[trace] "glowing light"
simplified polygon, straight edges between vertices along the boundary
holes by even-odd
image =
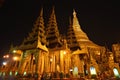
[[[53,61],[51,57],[50,60],[51,63]]]
[[[74,70],[72,69],[68,70],[71,72]]]
[[[96,75],[96,71],[94,67],[92,66],[91,65],[90,70],[91,75]]]
[[[66,51],[64,51],[64,54],[66,54]]]
[[[4,59],[6,56],[3,56]]]
[[[3,58],[9,58],[9,57],[8,53],[7,55],[4,55]]]
[[[24,74],[24,76],[28,74],[25,72],[24,72],[23,76]]]
[[[7,63],[8,62],[3,62],[3,65],[6,65]]]
[[[99,55],[100,55],[100,52],[96,53]]]
[[[14,50],[13,49],[13,53],[16,53],[18,51]]]
[[[12,76],[12,72],[10,72],[9,75]]]
[[[15,75],[19,74],[17,73],[19,72],[15,72]]]
[[[9,58],[9,55],[6,55],[6,58]]]
[[[14,56],[16,57],[13,57],[14,62],[15,61],[18,60],[18,57]]]
[[[117,69],[115,67],[113,70],[115,76],[118,77],[119,77],[119,73]]]
[[[20,50],[13,50],[12,52],[16,54],[21,54],[23,52]]]

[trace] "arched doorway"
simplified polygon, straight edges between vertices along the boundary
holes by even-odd
[[[117,68],[114,67],[113,70],[114,76],[118,78],[120,78],[120,76]]]
[[[73,71],[73,75],[74,77],[78,77],[78,67],[74,67]]]
[[[90,69],[91,78],[96,78],[97,75],[96,70],[94,66],[91,66]]]

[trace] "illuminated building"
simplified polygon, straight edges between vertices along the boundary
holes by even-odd
[[[70,24],[67,33],[67,35],[61,36],[61,34],[59,32],[54,8],[53,6],[49,19],[48,17],[48,22],[46,25],[44,24],[43,13],[43,9],[41,9],[40,14],[35,23],[31,33],[29,33],[28,37],[24,39],[23,43],[17,47],[16,48],[16,49],[21,51],[19,66],[17,69],[15,69],[19,74],[24,76],[26,75],[30,75],[32,76],[37,75],[39,79],[41,77],[39,76],[45,73],[51,73],[54,78],[59,77],[60,77],[60,72],[64,77],[68,77],[68,75],[72,74],[74,78],[75,77],[81,77],[96,78],[103,73],[104,73],[108,76],[106,77],[114,77],[114,72],[118,71],[116,74],[119,75],[119,65],[118,64],[119,62],[116,57],[116,62],[114,62],[114,56],[113,52],[110,52],[106,47],[102,46],[96,44],[90,40],[89,39],[86,33],[82,30],[79,22],[77,18],[77,15],[74,9],[73,14],[72,20],[71,18],[70,20]]]
[[[120,43],[116,44],[113,44],[112,46],[112,50],[114,54],[114,58],[115,62],[119,63],[120,65],[120,58],[119,60],[120,56]]]

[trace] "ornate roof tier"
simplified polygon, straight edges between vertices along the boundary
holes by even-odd
[[[55,14],[54,7],[52,8],[52,12],[49,19],[46,30],[46,38],[48,43],[47,47],[50,48],[61,47],[62,45],[61,39],[58,28]]]
[[[47,45],[46,40],[46,39],[44,27],[43,11],[43,10],[42,8],[39,16],[36,21],[34,25],[34,29],[33,27],[31,34],[30,32],[29,35],[26,39],[25,38],[23,42],[19,47],[19,49],[24,50],[26,50],[38,48],[43,50],[48,51],[46,47],[46,43]]]

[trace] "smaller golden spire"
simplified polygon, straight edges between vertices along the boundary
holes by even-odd
[[[76,17],[76,13],[74,8],[73,11],[73,17]]]
[[[43,7],[42,7],[40,12],[40,16],[43,16]]]

